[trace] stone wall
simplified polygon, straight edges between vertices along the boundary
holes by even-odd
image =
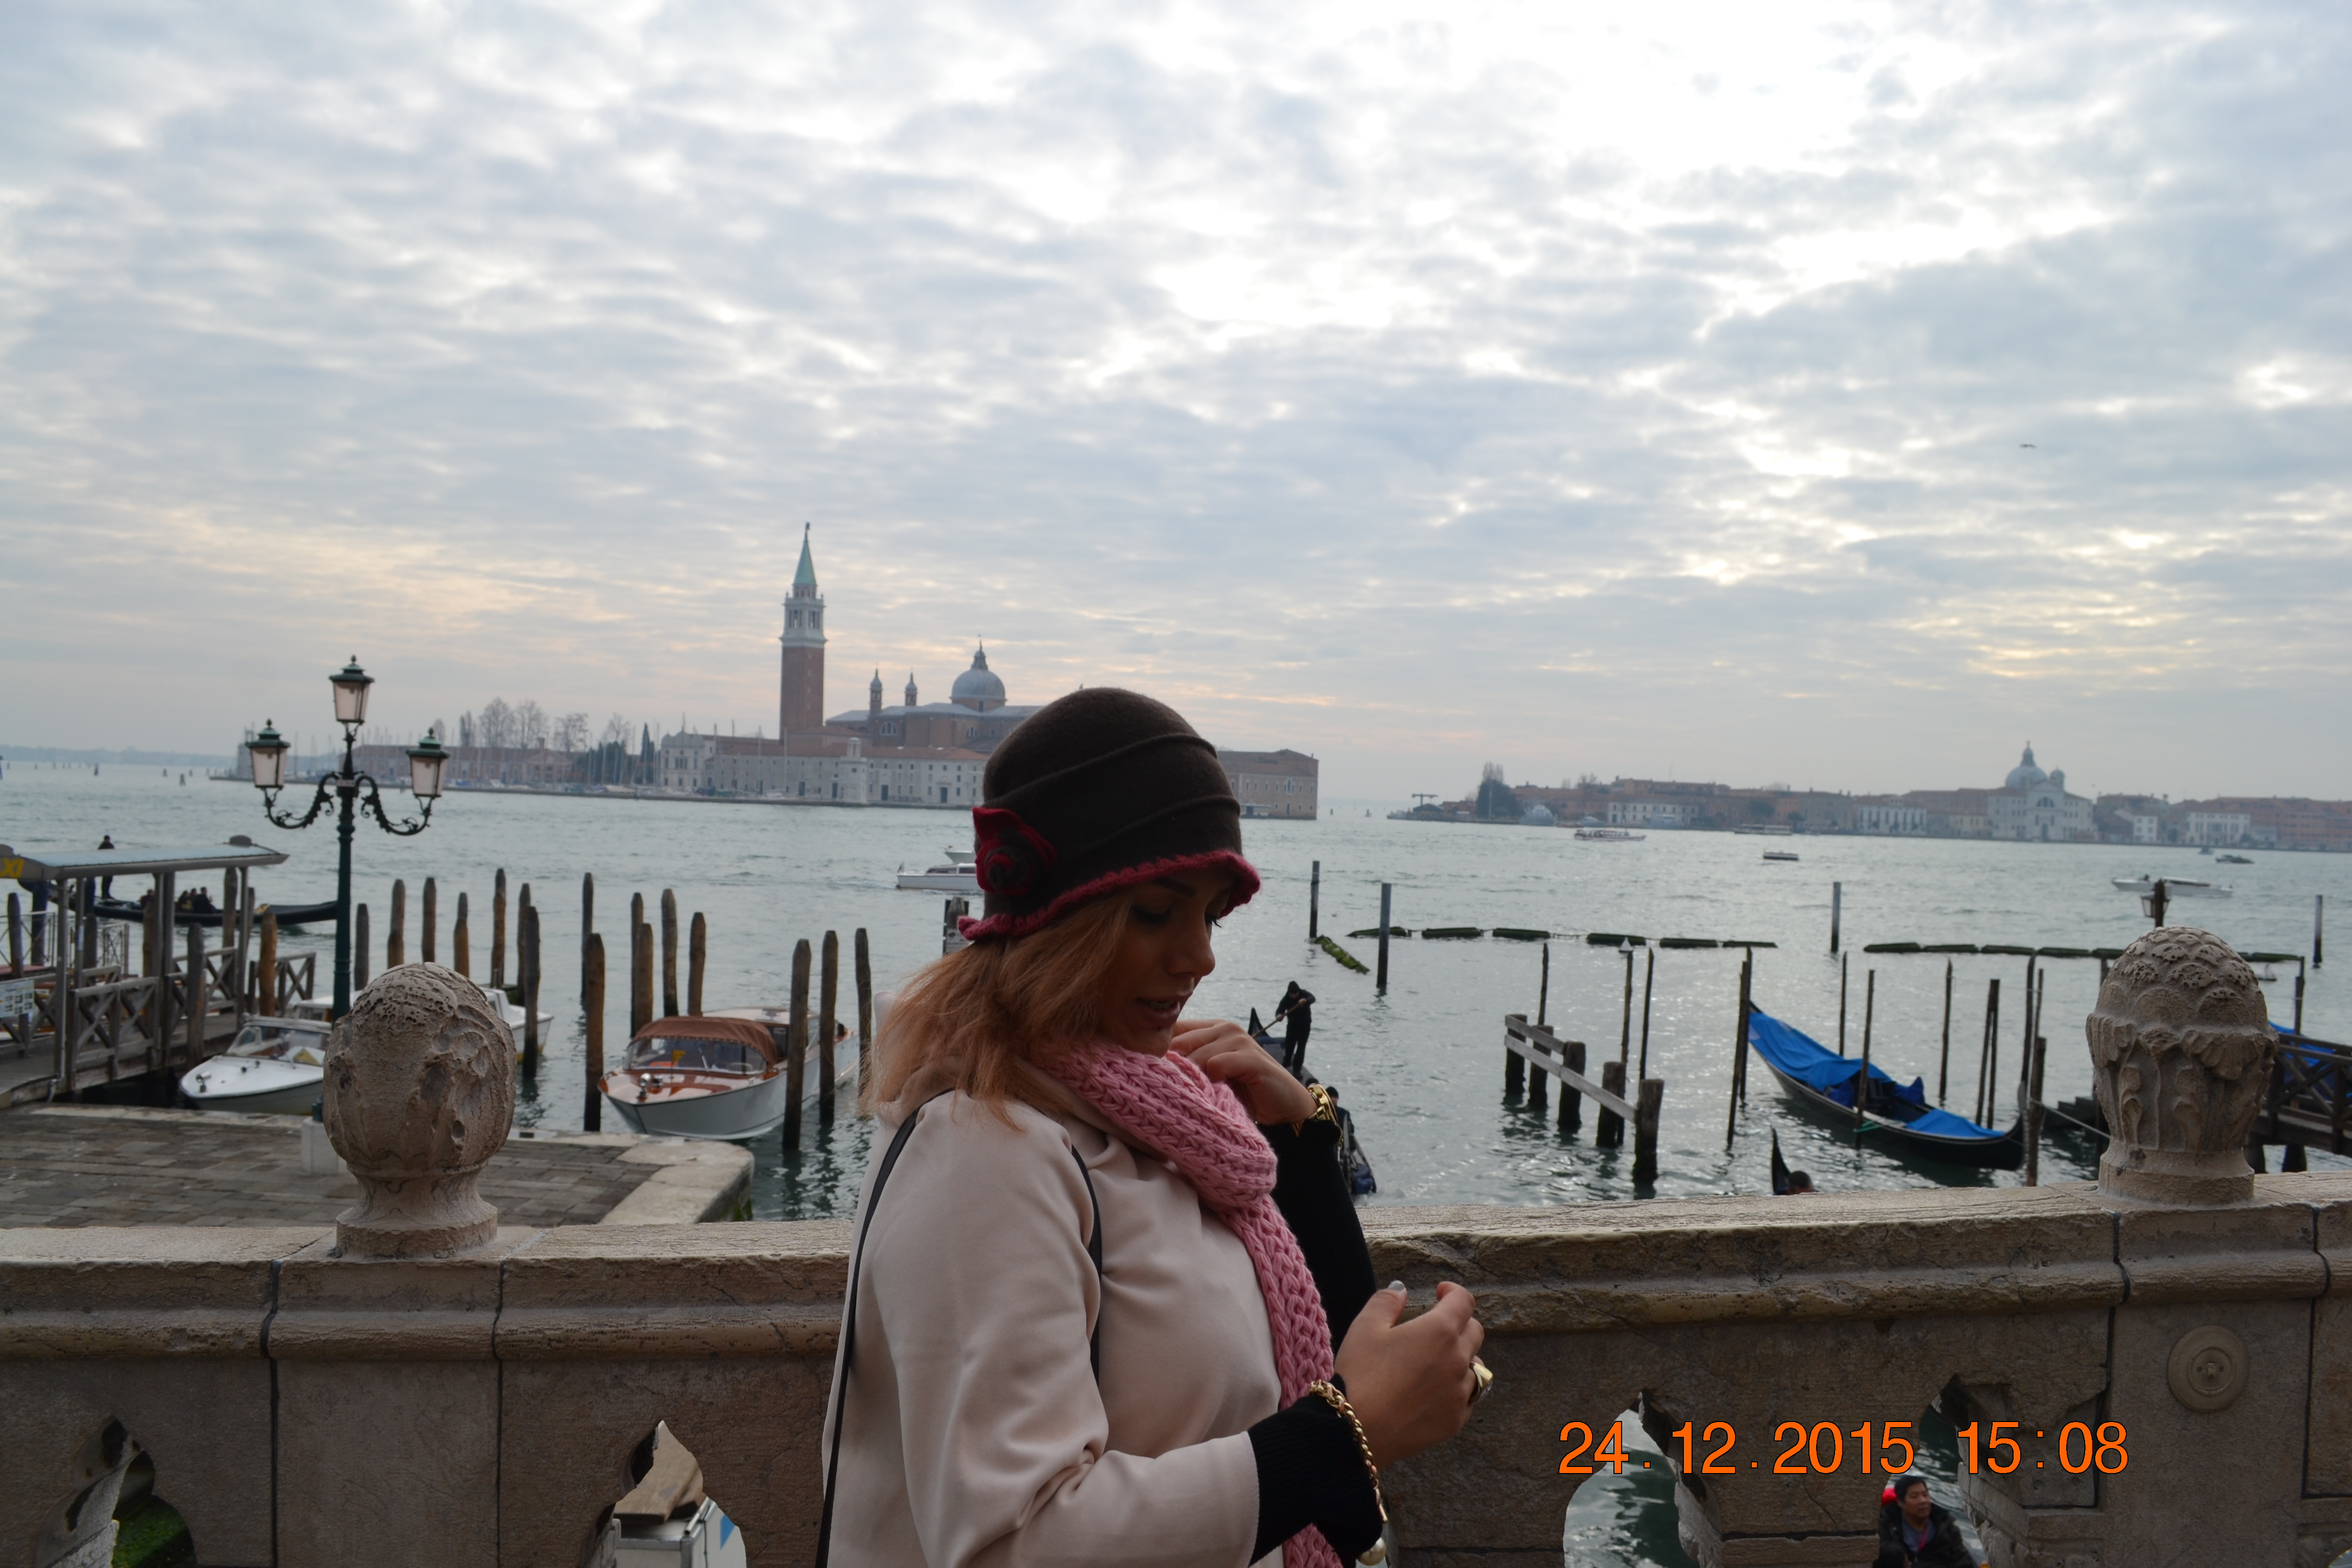
[[[1688,1423],[1701,1470],[1676,1480],[1684,1542],[1709,1568],[1868,1563],[1880,1486],[1843,1435],[1917,1419],[1931,1402],[2012,1466],[1963,1479],[1997,1568],[2322,1568],[2352,1542],[2352,1174],[2253,1175],[2241,1152],[2275,1051],[2252,973],[2217,938],[2173,928],[2146,936],[2116,963],[2085,1028],[2103,1109],[2118,1135],[2092,1184],[1514,1208],[1377,1209],[1365,1214],[1379,1278],[1404,1279],[1421,1302],[1446,1278],[1477,1292],[1496,1385],[1461,1437],[1387,1476],[1402,1559],[1419,1566],[1558,1563],[1566,1510],[1584,1478],[1562,1473],[1566,1423],[1601,1430],[1632,1408],[1675,1464]],[[477,1190],[512,1101],[512,1049],[473,987],[427,965],[406,965],[371,984],[328,1052],[329,1128],[367,1194],[331,1229],[0,1230],[0,1566],[103,1563],[114,1489],[142,1453],[208,1564],[572,1568],[587,1555],[601,1513],[630,1486],[629,1456],[666,1422],[763,1565],[810,1562],[819,1506],[819,1431],[847,1267],[845,1224],[511,1227]],[[1783,1424],[1832,1435],[1837,1458],[1780,1468]]]
[[[1391,1478],[1403,1556],[1412,1563],[1558,1563],[1564,1512],[1580,1479],[1559,1475],[1564,1423],[1606,1424],[1637,1404],[1671,1456],[1681,1422],[1733,1426],[1737,1473],[1686,1480],[1684,1532],[1700,1561],[1728,1565],[1866,1563],[1876,1491],[1857,1476],[1774,1476],[1779,1423],[1912,1421],[1937,1398],[1957,1418],[2023,1422],[2019,1471],[1976,1478],[1970,1501],[1997,1564],[2325,1564],[2352,1539],[2352,1176],[2262,1176],[2252,1201],[2216,1210],[2119,1205],[2086,1186],[1368,1213],[1381,1278],[1404,1278],[1421,1300],[1442,1277],[1478,1291],[1498,1385],[1463,1436]],[[41,1539],[84,1482],[73,1467],[92,1434],[117,1420],[153,1458],[158,1493],[182,1510],[206,1564],[576,1564],[656,1420],[670,1424],[763,1565],[810,1561],[818,1488],[818,1434],[846,1268],[843,1223],[502,1230],[490,1246],[451,1258],[340,1258],[326,1230],[141,1229],[0,1231],[0,1563],[42,1568]],[[2175,1347],[2211,1327],[2235,1335],[2243,1389],[2221,1409],[2200,1409],[2175,1393]],[[2050,1439],[2069,1420],[2125,1423],[2128,1460],[2119,1474],[2067,1475]]]

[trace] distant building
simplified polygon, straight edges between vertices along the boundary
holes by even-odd
[[[2182,842],[2194,845],[2215,847],[2233,846],[2250,842],[2252,836],[2252,818],[2249,812],[2186,811]]]
[[[950,747],[987,755],[1037,707],[1010,705],[1003,681],[989,668],[984,647],[976,648],[971,667],[955,679],[948,703],[920,704],[915,678],[909,673],[901,705],[883,706],[884,687],[877,668],[870,684],[867,710],[836,715],[825,725],[828,731],[859,735],[872,747]]]
[[[1318,794],[1319,763],[1316,758],[1287,749],[1272,752],[1244,752],[1219,749],[1218,756],[1245,817],[1314,818],[1319,815]]]
[[[2019,765],[2010,772],[2001,789],[1987,794],[1987,813],[1995,837],[2039,841],[2089,841],[2095,839],[2093,802],[2066,792],[2063,770],[2044,773],[2036,763],[2031,743],[2027,744]]]
[[[824,627],[824,605],[814,572],[809,526],[804,524],[803,542],[790,595],[783,603],[784,623],[782,637],[779,736],[819,731],[824,726],[823,715],[825,637]]]
[[[1923,835],[1927,830],[1927,812],[1923,806],[1890,799],[1866,799],[1856,802],[1853,810],[1854,830],[1868,835]]]

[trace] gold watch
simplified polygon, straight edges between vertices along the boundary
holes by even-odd
[[[1318,1083],[1307,1087],[1315,1102],[1315,1110],[1307,1116],[1291,1124],[1295,1134],[1301,1131],[1308,1121],[1323,1121],[1338,1127],[1337,1102],[1331,1091],[1324,1085]]]

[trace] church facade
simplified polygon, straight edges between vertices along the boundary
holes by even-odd
[[[2037,765],[2031,743],[2026,744],[2019,764],[2009,773],[2002,788],[1986,793],[1985,812],[1993,838],[2056,842],[2095,840],[2093,801],[2067,792],[2063,769],[2044,772]]]

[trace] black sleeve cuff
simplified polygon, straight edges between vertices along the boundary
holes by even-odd
[[[1249,1430],[1258,1479],[1258,1524],[1250,1561],[1255,1562],[1310,1524],[1317,1527],[1344,1560],[1352,1561],[1381,1538],[1381,1521],[1374,1487],[1351,1426],[1328,1402],[1310,1393],[1286,1409],[1254,1425]]]

